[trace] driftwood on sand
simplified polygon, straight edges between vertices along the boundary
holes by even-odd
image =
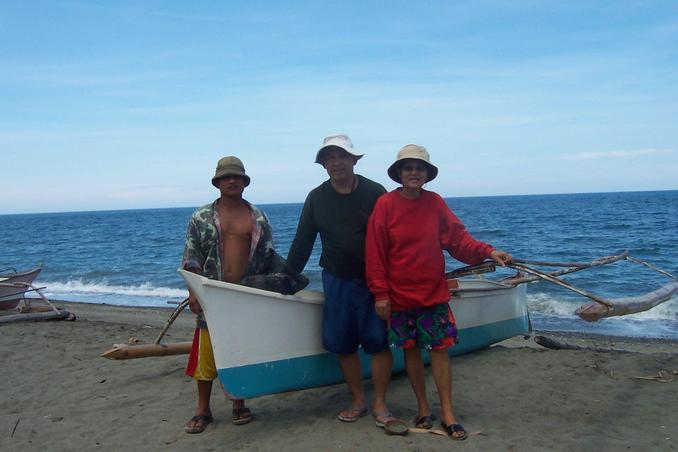
[[[75,316],[67,310],[57,309],[56,311],[52,310],[45,312],[34,312],[0,316],[0,324],[15,323],[15,322],[30,321],[57,320],[75,320]]]
[[[586,346],[581,346],[555,340],[555,339],[539,335],[534,336],[534,342],[540,345],[545,348],[553,350],[584,350],[600,352],[611,352],[616,350],[607,348],[601,348]]]

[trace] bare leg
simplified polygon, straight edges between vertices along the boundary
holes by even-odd
[[[245,399],[232,399],[232,423],[236,425],[243,425],[248,423],[252,421],[253,417],[251,411],[245,405]]]
[[[386,403],[386,393],[391,374],[393,362],[393,357],[390,348],[381,352],[371,355],[372,381],[374,390],[373,413],[388,413],[388,409]]]
[[[212,381],[206,380],[197,380],[198,400],[198,405],[195,411],[195,416],[186,423],[186,431],[189,433],[198,433],[203,430],[204,430],[206,423],[212,422],[211,421],[212,416],[210,408],[210,401],[212,385]],[[210,420],[205,421],[206,417]],[[190,430],[197,430],[198,431],[192,431]]]
[[[430,350],[431,362],[431,369],[438,392],[441,406],[441,420],[446,425],[458,423],[453,413],[451,397],[451,367],[447,348],[440,350]]]
[[[211,416],[210,403],[211,393],[213,382],[208,380],[197,380],[198,398],[198,406],[195,412],[195,415],[207,415]]]
[[[362,374],[360,361],[357,353],[351,354],[339,354],[338,356],[340,367],[350,391],[352,395],[352,402],[351,407],[355,409],[359,409],[365,406],[365,396],[362,381]]]
[[[418,405],[418,417],[431,415],[426,393],[424,371],[424,367],[421,355],[421,350],[418,348],[410,348],[404,350],[406,372],[411,385],[416,397]]]

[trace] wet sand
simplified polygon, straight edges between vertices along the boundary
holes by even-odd
[[[248,402],[256,416],[254,423],[235,427],[230,421],[230,405],[216,384],[211,398],[215,421],[201,434],[187,435],[182,428],[193,412],[196,401],[195,384],[183,373],[187,355],[114,361],[99,357],[102,352],[133,337],[152,344],[172,309],[130,308],[57,302],[78,316],[77,321],[24,322],[0,326],[0,380],[4,383],[0,397],[0,450],[52,451],[67,450],[359,450],[423,450],[512,451],[577,450],[613,451],[626,450],[678,450],[678,374],[678,344],[673,342],[589,336],[546,334],[559,340],[585,346],[611,349],[607,352],[588,350],[548,350],[520,337],[453,360],[453,399],[455,411],[471,436],[462,443],[431,434],[411,434],[406,437],[386,436],[369,415],[352,424],[339,423],[334,416],[350,402],[345,384],[258,398]],[[416,415],[416,403],[405,374],[394,375],[388,394],[391,412],[404,420]],[[188,341],[192,338],[193,318],[188,311],[181,315],[162,342]],[[439,411],[434,383],[427,368],[427,389],[436,415]],[[657,376],[661,370],[665,382],[632,378]]]

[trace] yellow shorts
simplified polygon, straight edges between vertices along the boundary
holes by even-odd
[[[185,374],[197,380],[205,380],[209,381],[214,380],[217,376],[216,367],[209,332],[207,329],[196,328],[194,334],[192,346]]]

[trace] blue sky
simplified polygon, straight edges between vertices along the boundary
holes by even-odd
[[[348,133],[364,156],[356,171],[394,189],[385,172],[400,147],[410,142],[426,146],[441,173],[428,187],[444,196],[463,196],[678,189],[678,1],[642,1],[586,2],[538,1],[314,2],[26,1],[3,0],[0,4],[0,214],[12,213],[193,206],[211,201],[218,195],[210,183],[217,160],[224,155],[239,155],[253,180],[245,196],[254,203],[302,202],[309,190],[327,178],[323,169],[312,160],[325,134]]]

